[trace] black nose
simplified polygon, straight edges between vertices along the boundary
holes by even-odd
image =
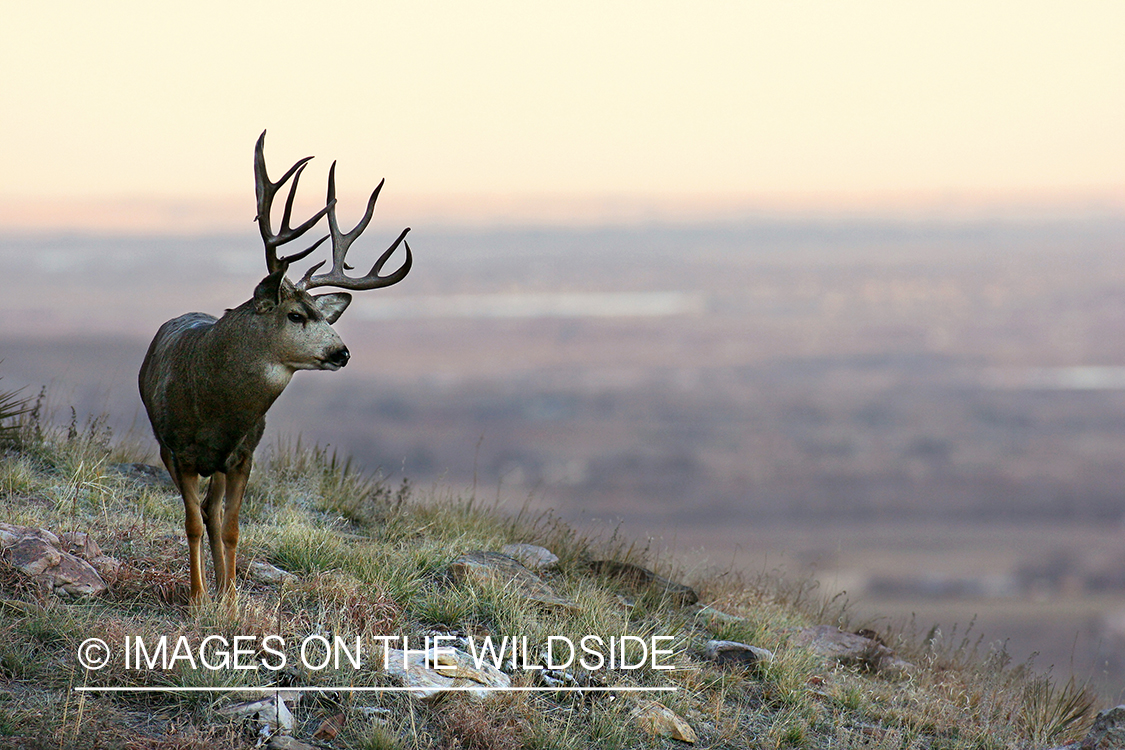
[[[342,367],[346,366],[350,358],[350,353],[346,346],[343,346],[329,355],[328,361],[332,364]]]

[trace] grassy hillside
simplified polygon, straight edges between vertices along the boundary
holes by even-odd
[[[62,532],[86,532],[121,565],[106,594],[74,600],[46,593],[6,560],[0,560],[0,748],[251,748],[264,739],[259,722],[231,715],[228,706],[270,694],[192,691],[187,688],[320,687],[290,704],[296,721],[290,734],[304,742],[330,748],[623,748],[686,747],[685,742],[649,733],[637,713],[656,699],[690,725],[701,748],[1047,748],[1083,736],[1093,717],[1092,698],[1082,690],[1010,664],[1004,652],[956,633],[927,632],[909,625],[876,637],[914,668],[880,671],[876,659],[843,665],[799,643],[800,630],[821,623],[859,631],[841,602],[822,602],[807,583],[738,574],[692,575],[619,537],[587,539],[552,517],[509,517],[462,496],[388,486],[322,450],[293,444],[263,451],[243,507],[241,562],[266,561],[296,576],[276,585],[240,578],[238,609],[212,605],[193,610],[186,605],[187,560],[180,499],[171,484],[118,466],[147,459],[137,448],[114,441],[101,424],[51,426],[34,411],[19,418],[0,454],[0,522]],[[556,680],[584,688],[676,688],[675,692],[535,691],[494,693],[483,700],[461,692],[424,700],[407,693],[350,692],[333,688],[395,686],[399,682],[372,664],[315,670],[293,659],[283,670],[192,667],[182,659],[167,669],[127,669],[119,657],[95,672],[77,664],[78,645],[99,637],[115,648],[129,637],[154,642],[162,635],[196,644],[209,636],[282,637],[288,645],[312,635],[370,642],[381,636],[410,637],[412,645],[437,632],[468,638],[527,636],[534,661],[549,637],[671,636],[673,670],[573,669],[553,673]],[[464,552],[497,550],[512,541],[542,545],[560,558],[544,580],[575,607],[539,606],[502,582],[474,582],[451,575],[450,564]],[[661,591],[593,571],[593,559],[636,563],[693,586],[710,609],[687,606]],[[737,641],[770,650],[774,660],[743,666],[717,663],[703,656],[703,643],[713,639]],[[74,690],[80,686],[175,688],[172,692],[91,693]],[[529,688],[545,685],[542,671],[516,668],[511,684]]]

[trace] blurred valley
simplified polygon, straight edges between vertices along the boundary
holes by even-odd
[[[1113,700],[1125,686],[1125,220],[874,221],[755,221],[739,225],[585,230],[414,231],[415,270],[394,288],[360,294],[337,326],[354,357],[340,373],[299,373],[270,413],[267,441],[283,436],[330,445],[396,480],[470,491],[513,508],[549,509],[584,527],[652,538],[701,566],[812,571],[829,591],[846,590],[855,610],[915,618],[923,634],[933,624],[972,626],[990,641],[1007,639],[1017,660],[1039,651],[1036,665],[1091,678]],[[118,432],[132,428],[152,443],[134,383],[151,334],[165,320],[193,309],[217,314],[246,300],[264,270],[259,242],[249,225],[239,238],[0,238],[0,350],[2,387],[45,385],[60,416],[108,413]],[[377,251],[356,245],[357,262]]]

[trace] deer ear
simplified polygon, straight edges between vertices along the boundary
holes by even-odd
[[[318,310],[325,318],[329,324],[335,323],[345,310],[352,300],[352,296],[347,293],[333,293],[313,297],[313,300]]]
[[[255,311],[260,314],[271,312],[280,304],[281,286],[285,271],[280,270],[272,273],[261,281],[255,289],[254,294]]]

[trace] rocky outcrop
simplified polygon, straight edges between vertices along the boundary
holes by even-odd
[[[471,581],[478,584],[495,583],[514,591],[530,600],[543,605],[563,608],[574,611],[578,609],[576,603],[560,595],[544,580],[513,558],[501,553],[485,551],[476,551],[463,554],[451,563],[450,570],[455,579],[460,582]]]
[[[549,570],[557,566],[559,558],[549,550],[540,546],[522,543],[504,545],[501,549],[501,553],[515,559],[530,570],[535,571],[544,571]]]
[[[1099,713],[1090,731],[1079,745],[1079,750],[1119,750],[1125,747],[1125,705],[1120,705]]]
[[[681,606],[689,606],[698,602],[698,594],[690,587],[663,577],[641,566],[631,563],[608,560],[591,562],[591,568],[597,573],[629,583],[634,588],[666,598]]]
[[[889,648],[877,640],[862,634],[844,632],[834,626],[823,625],[804,629],[796,634],[795,641],[825,658],[849,666],[856,666],[871,672],[886,672],[906,675],[914,670],[914,665],[901,659]]]

